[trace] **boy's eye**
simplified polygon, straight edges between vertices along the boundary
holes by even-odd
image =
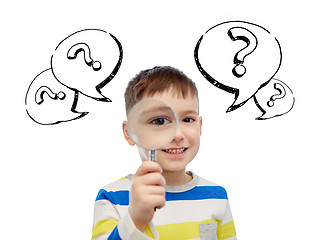
[[[155,118],[157,119],[153,119],[150,123],[157,125],[164,125],[170,123],[170,120],[169,120],[165,118]]]
[[[193,118],[186,118],[182,120],[184,121],[182,122],[190,123],[188,122],[193,122],[196,120]]]

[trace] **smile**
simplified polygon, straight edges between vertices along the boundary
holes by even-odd
[[[188,148],[184,148],[185,147],[181,148],[177,148],[165,149],[161,150],[167,153],[178,154],[185,152]]]

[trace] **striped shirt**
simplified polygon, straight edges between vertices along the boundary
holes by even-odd
[[[181,239],[200,240],[237,240],[235,229],[226,191],[223,187],[208,181],[203,178],[199,177],[193,173],[189,172],[194,178],[186,184],[179,186],[166,186],[165,191],[166,205],[162,208],[157,210],[154,215],[153,219],[148,225],[144,233],[143,233],[136,228],[128,212],[129,198],[129,192],[132,181],[132,174],[125,177],[105,186],[99,192],[95,202],[92,240],[118,240],[122,239],[126,240],[146,239],[177,240]]]

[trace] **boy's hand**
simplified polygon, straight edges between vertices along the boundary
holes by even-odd
[[[134,223],[139,230],[143,232],[148,223],[152,220],[154,215],[155,207],[161,209],[165,204],[165,178],[161,175],[162,170],[158,163],[150,161],[144,161],[142,163],[133,177],[133,180],[129,198],[130,199],[129,206],[129,212]]]

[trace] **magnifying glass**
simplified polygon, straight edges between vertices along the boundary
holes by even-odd
[[[156,161],[156,156],[155,151],[163,148],[169,144],[174,138],[177,131],[177,118],[175,113],[171,106],[163,100],[155,98],[147,98],[142,100],[135,104],[128,114],[127,125],[127,130],[130,137],[138,146],[150,151],[149,152],[149,160]]]

